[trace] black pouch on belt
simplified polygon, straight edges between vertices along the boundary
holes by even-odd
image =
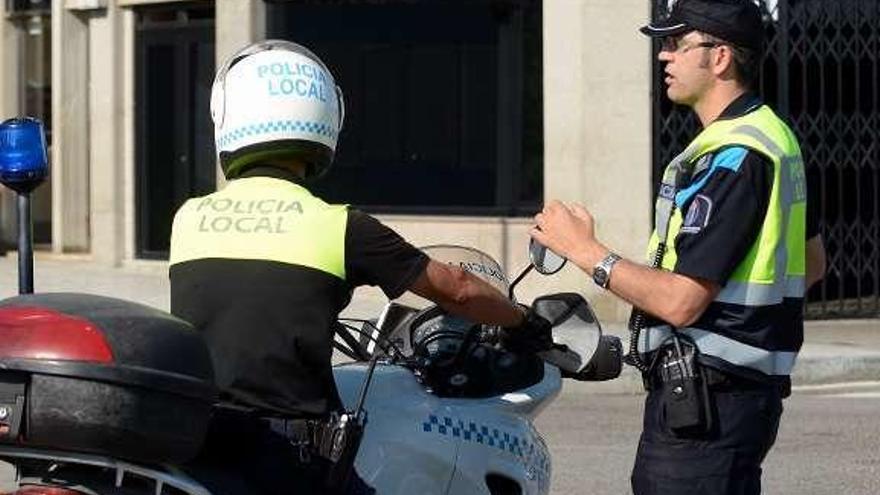
[[[661,391],[666,425],[676,434],[685,435],[705,433],[709,430],[711,423],[711,410],[707,385],[697,358],[698,350],[695,344],[687,337],[675,332],[670,338],[672,342],[660,348],[655,365],[655,371],[662,384]]]

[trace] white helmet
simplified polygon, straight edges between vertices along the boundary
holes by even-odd
[[[329,70],[317,56],[303,46],[284,40],[268,40],[252,44],[240,50],[228,59],[217,73],[212,87],[211,108],[217,155],[226,178],[235,178],[249,165],[263,160],[292,157],[308,163],[307,178],[315,178],[325,173],[332,163],[344,115],[342,94]]]

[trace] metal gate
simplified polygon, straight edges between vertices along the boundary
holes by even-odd
[[[811,318],[880,317],[880,0],[756,0],[764,11],[767,22],[766,49],[759,89],[765,101],[790,123],[800,140],[809,183],[809,205],[818,209],[820,231],[824,238],[828,257],[826,277],[808,293],[807,316]],[[672,105],[665,96],[662,65],[653,57],[653,165],[656,184],[666,163],[696,135],[698,123],[689,109]],[[665,16],[672,1],[653,0],[655,18]]]

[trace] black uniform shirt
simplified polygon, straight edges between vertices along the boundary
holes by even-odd
[[[333,327],[339,314],[349,302],[352,290],[359,285],[378,285],[390,299],[401,295],[424,270],[429,257],[408,243],[392,230],[365,213],[349,209],[345,234],[345,281],[315,268],[268,260],[236,259],[209,257],[173,264],[170,269],[172,313],[190,322],[203,333],[210,349],[215,369],[215,380],[227,399],[290,416],[319,416],[339,407],[339,400],[331,370]],[[255,176],[294,180],[293,176],[277,169],[259,168],[246,173],[241,180]]]

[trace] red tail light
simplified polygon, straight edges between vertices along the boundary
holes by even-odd
[[[109,363],[113,362],[113,356],[110,348],[102,333],[89,321],[44,308],[32,307],[10,307],[0,309],[0,359],[16,358],[58,360],[71,360]]]
[[[64,488],[43,486],[25,486],[14,492],[1,494],[4,495],[83,495],[83,492]]]

